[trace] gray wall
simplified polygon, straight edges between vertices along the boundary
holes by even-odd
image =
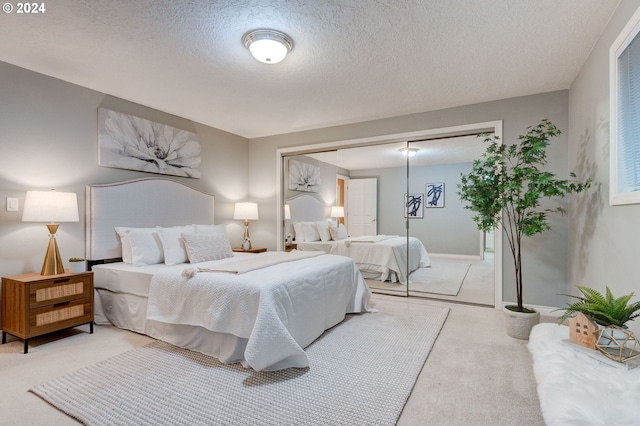
[[[473,213],[465,208],[456,193],[461,173],[468,173],[471,169],[471,163],[410,167],[409,189],[411,193],[425,193],[425,183],[430,182],[445,182],[445,208],[424,208],[424,217],[420,219],[409,220],[409,234],[421,240],[429,253],[469,255],[480,256],[480,233],[472,219]],[[380,169],[351,171],[351,178],[374,177],[378,179],[378,233],[392,235],[406,235],[403,202],[406,186],[406,167],[395,167]]]
[[[632,292],[640,293],[637,269],[640,235],[640,205],[609,206],[609,88],[608,49],[636,10],[640,5],[640,0],[623,0],[616,11],[577,78],[571,86],[569,98],[569,145],[570,149],[569,164],[572,169],[594,175],[597,187],[589,193],[572,197],[570,202],[569,227],[569,285],[564,292],[576,294],[572,284],[589,286],[604,292],[607,285],[617,297]],[[629,325],[636,335],[640,334],[640,323],[637,319]],[[638,295],[631,300],[638,301]]]
[[[232,241],[239,240],[242,234],[242,222],[232,220],[234,201],[247,201],[249,194],[249,144],[246,139],[200,124],[20,68],[0,62],[0,92],[2,96],[0,104],[0,201],[0,270],[3,276],[40,270],[48,242],[48,234],[44,224],[20,222],[26,190],[55,190],[77,192],[80,210],[80,223],[62,223],[57,234],[58,243],[65,267],[70,256],[84,256],[84,190],[86,185],[115,182],[137,178],[166,176],[102,167],[97,166],[97,108],[100,106],[181,128],[198,134],[202,145],[201,179],[175,178],[187,185],[216,195],[216,223],[228,223]],[[6,212],[5,197],[18,197],[20,202],[20,212]]]
[[[508,143],[513,143],[529,126],[537,124],[542,118],[548,118],[565,133],[555,140],[549,150],[549,170],[561,176],[568,176],[568,157],[566,132],[568,127],[568,91],[564,90],[448,109],[328,128],[255,139],[250,141],[250,196],[261,203],[261,219],[252,230],[252,237],[256,231],[269,248],[275,249],[277,242],[275,223],[277,178],[276,174],[277,152],[279,148],[353,139],[497,120],[503,120],[503,138]],[[524,303],[553,306],[559,301],[557,294],[567,287],[568,239],[568,220],[566,216],[551,217],[553,231],[527,239],[523,245],[524,269]],[[503,296],[506,301],[515,301],[515,293],[513,263],[506,242],[503,237],[504,252],[503,265]],[[414,90],[421,90],[418,84]]]

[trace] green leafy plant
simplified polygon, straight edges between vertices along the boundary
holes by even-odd
[[[545,118],[536,126],[528,126],[526,135],[520,135],[518,143],[510,145],[502,144],[497,136],[485,136],[484,143],[489,143],[481,159],[475,160],[470,173],[461,175],[461,183],[457,185],[459,198],[469,203],[464,207],[477,213],[473,218],[481,231],[489,231],[501,225],[509,243],[514,262],[516,285],[517,306],[507,308],[519,312],[533,312],[523,307],[522,295],[523,283],[521,245],[524,236],[531,236],[551,229],[546,216],[551,213],[564,213],[563,207],[545,208],[540,207],[540,200],[547,198],[562,197],[572,192],[582,192],[590,187],[592,181],[588,178],[585,182],[557,179],[553,173],[542,169],[547,163],[546,151],[551,139],[561,134],[560,130]],[[571,178],[576,178],[575,173],[570,173]]]
[[[562,309],[566,312],[559,318],[558,322],[562,322],[578,313],[583,313],[597,323],[603,326],[615,325],[621,327],[630,321],[640,316],[640,301],[629,304],[630,299],[634,296],[633,292],[627,295],[615,298],[610,289],[606,286],[606,293],[604,296],[596,290],[582,286],[576,286],[583,296],[565,295],[578,300]]]
[[[71,262],[80,262],[85,261],[85,259],[80,257],[72,257],[68,260]]]

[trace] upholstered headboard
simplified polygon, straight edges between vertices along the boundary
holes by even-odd
[[[214,196],[189,187],[176,181],[160,178],[148,178],[110,184],[86,186],[86,256],[89,261],[95,261],[121,257],[121,247],[114,228],[118,226],[137,227],[174,226],[192,224],[214,224]]]
[[[330,206],[326,205],[315,197],[305,194],[290,198],[285,201],[285,203],[290,205],[291,223],[310,221],[318,221],[328,219],[330,212]]]

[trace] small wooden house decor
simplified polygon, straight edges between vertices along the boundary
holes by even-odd
[[[570,319],[569,323],[570,333],[570,341],[594,350],[596,349],[598,330],[599,332],[598,326],[583,313],[578,313],[577,315]]]

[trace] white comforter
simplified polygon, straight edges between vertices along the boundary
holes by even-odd
[[[247,340],[243,364],[256,370],[275,370],[290,367],[308,367],[308,359],[303,349],[315,340],[327,329],[341,322],[347,313],[367,312],[370,292],[352,259],[331,255],[322,255],[315,257],[288,262],[240,274],[233,274],[225,272],[199,272],[189,279],[182,275],[183,268],[171,268],[154,276],[150,288],[147,319],[163,323],[199,326],[211,331],[230,334]],[[202,268],[214,267],[216,262],[204,262],[196,265]],[[270,256],[269,252],[254,256]],[[233,262],[232,258],[217,262]]]
[[[323,242],[305,242],[296,244],[299,250],[310,251],[317,251],[349,257],[356,262],[361,271],[380,272],[379,278],[382,282],[388,279],[392,281],[398,280],[402,284],[407,284],[407,237],[377,235],[379,236],[349,238],[344,240]],[[424,246],[418,238],[409,237],[409,273],[418,268],[430,266],[430,259]]]

